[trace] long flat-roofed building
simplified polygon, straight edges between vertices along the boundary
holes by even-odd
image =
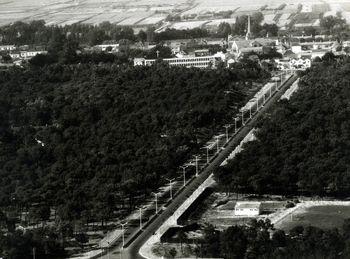
[[[224,61],[222,60],[224,59],[219,56],[216,55],[212,56],[208,56],[194,57],[190,56],[178,58],[173,58],[163,59],[163,61],[167,63],[171,66],[177,66],[194,67],[201,68],[216,67],[218,61]],[[148,66],[153,65],[156,61],[156,59],[135,58],[134,61],[134,66]]]

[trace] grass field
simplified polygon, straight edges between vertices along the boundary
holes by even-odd
[[[287,231],[294,227],[298,225],[309,226],[309,225],[326,229],[335,228],[341,227],[345,218],[350,218],[350,206],[334,205],[329,205],[327,206],[323,205],[321,206],[315,206],[307,208],[302,208],[297,210],[288,216],[286,217],[275,226],[276,228],[280,228]]]

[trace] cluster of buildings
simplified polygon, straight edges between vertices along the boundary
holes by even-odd
[[[350,45],[346,42],[341,44],[335,41],[301,43],[297,42],[288,42],[275,38],[257,38],[253,39],[234,37],[229,36],[228,39],[214,42],[216,46],[221,46],[222,51],[216,53],[212,53],[202,46],[210,48],[211,42],[209,41],[204,44],[199,44],[200,49],[194,49],[189,53],[185,50],[189,44],[185,40],[182,42],[178,40],[169,42],[164,45],[170,47],[174,58],[166,59],[162,60],[172,65],[180,65],[188,67],[195,67],[202,68],[211,67],[215,68],[219,62],[224,62],[227,67],[236,62],[242,58],[245,57],[261,62],[272,62],[274,67],[282,70],[287,69],[305,69],[311,66],[312,61],[317,57],[322,58],[325,53],[332,52],[335,54],[346,54],[343,50],[346,44]],[[151,65],[157,60],[141,58],[134,59],[134,66],[143,65]]]
[[[304,56],[306,45],[302,48],[295,49],[294,45],[282,41],[277,38],[251,38],[250,25],[250,19],[248,19],[247,33],[245,38],[229,36],[227,39],[201,39],[196,41],[192,40],[177,40],[166,42],[165,45],[169,47],[175,57],[163,60],[170,65],[177,66],[204,68],[215,68],[221,61],[228,67],[242,58],[246,57],[259,62],[263,61],[273,63],[273,66],[280,69],[305,69],[311,66],[312,57]],[[155,63],[155,59],[136,58],[134,61],[134,66],[147,65],[151,65]],[[326,44],[322,45],[317,46],[318,55],[322,55],[334,48],[333,44],[330,46]],[[215,53],[210,53],[207,49],[203,49],[203,45],[205,47],[216,46],[220,47],[222,51]],[[192,48],[192,52],[188,53],[187,50]],[[196,46],[200,48],[195,49]]]
[[[27,45],[20,46],[18,47],[14,45],[0,45],[0,57],[3,56],[7,56],[11,58],[10,61],[11,62],[7,61],[7,62],[16,65],[21,65],[23,61],[29,60],[30,59],[39,54],[47,54],[47,51],[43,50],[41,50],[41,48],[32,49]],[[1,65],[1,61],[0,59],[0,63]]]
[[[170,48],[175,57],[170,59],[164,59],[169,65],[180,66],[204,68],[215,68],[222,61],[227,67],[244,57],[263,63],[267,63],[274,68],[282,70],[304,70],[310,67],[313,60],[318,57],[321,58],[328,52],[332,52],[336,55],[341,54],[347,54],[346,49],[350,50],[350,42],[344,42],[340,43],[335,40],[328,40],[321,37],[300,37],[286,39],[272,38],[252,38],[250,30],[250,18],[248,18],[247,33],[245,38],[229,36],[227,39],[205,39],[197,40],[197,46],[190,40],[180,40],[170,41],[164,44]],[[152,65],[157,60],[150,60],[142,58],[134,59],[134,66],[145,65]],[[212,45],[220,46],[223,51],[216,53],[209,53],[206,49],[202,49],[203,45],[209,47]],[[191,45],[201,47],[196,50],[192,50],[192,53],[186,53],[186,49]],[[205,54],[199,57],[199,53]]]

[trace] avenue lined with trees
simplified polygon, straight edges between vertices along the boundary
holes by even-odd
[[[347,197],[350,191],[350,182],[349,159],[350,142],[349,101],[350,97],[349,84],[350,59],[346,57],[336,58],[330,53],[325,55],[322,61],[314,63],[312,68],[302,73],[298,92],[293,95],[290,101],[282,100],[276,106],[274,110],[262,121],[256,134],[257,140],[246,144],[243,151],[239,154],[225,166],[218,169],[215,173],[215,177],[223,189],[230,192],[263,194],[267,193],[287,195],[296,194],[319,195],[333,195],[343,197]]]
[[[86,224],[90,222],[105,222],[125,215],[154,190],[165,183],[165,178],[177,174],[178,167],[206,142],[218,128],[227,123],[256,87],[255,82],[266,80],[270,76],[256,64],[246,59],[244,64],[237,64],[229,69],[222,68],[217,70],[176,67],[169,67],[161,62],[151,67],[131,67],[112,64],[94,65],[90,64],[70,65],[55,64],[43,67],[11,68],[0,73],[1,160],[0,199],[3,228],[14,234],[3,236],[6,242],[11,242],[11,238],[23,238],[25,242],[35,243],[39,239],[28,235],[18,236],[14,230],[15,223],[34,225],[44,229],[47,223],[56,223],[49,230],[54,241],[62,245],[73,236],[83,243],[87,241],[84,233]],[[44,258],[49,256],[50,251],[37,248]],[[45,242],[46,234],[41,236]]]

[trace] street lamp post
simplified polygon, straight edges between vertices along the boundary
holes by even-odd
[[[173,199],[172,190],[172,183],[174,179],[166,179],[169,181],[170,191],[170,195],[171,201]]]
[[[193,157],[195,157],[195,161],[196,173],[196,178],[198,176],[199,172],[198,161],[198,157],[200,156],[196,155]]]
[[[225,127],[226,139],[226,144],[229,140],[228,130],[230,126],[228,125],[223,126]]]
[[[183,170],[183,181],[184,181],[183,185],[185,188],[186,184],[186,175],[185,177],[186,173],[186,167],[185,166],[181,166],[181,167]]]
[[[139,208],[139,214],[140,226],[140,230],[142,230],[142,208]]]
[[[242,125],[244,126],[245,125],[244,118],[244,111],[242,109]]]
[[[209,148],[211,147],[207,146],[206,147],[206,161],[208,165],[209,163]]]
[[[217,153],[219,153],[219,136],[215,136],[217,148]]]
[[[265,92],[263,94],[263,104],[267,103],[266,102],[266,99]]]
[[[127,221],[126,223],[122,224],[124,223],[120,223],[120,224],[122,228],[122,247],[121,247],[123,250],[125,243],[124,230],[124,226],[127,225]]]
[[[158,212],[158,198],[157,200],[158,193],[151,192],[155,195],[155,205],[156,215]]]

